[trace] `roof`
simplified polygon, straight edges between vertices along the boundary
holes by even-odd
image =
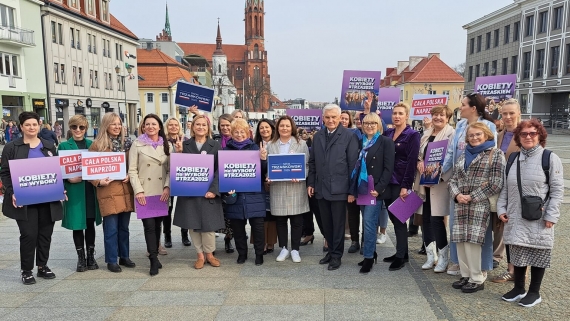
[[[110,14],[110,22],[111,28],[116,30],[134,39],[138,40],[138,37],[125,26],[117,19],[114,15]]]
[[[137,49],[137,63],[138,75],[143,78],[139,80],[139,88],[166,88],[172,86],[179,80],[183,80],[194,83],[197,83],[193,77],[192,73],[183,65],[179,63],[174,59],[157,49],[150,50],[142,49]]]
[[[177,43],[180,47],[184,51],[185,55],[196,54],[204,57],[210,62],[216,48],[216,44],[192,43]],[[233,45],[223,44],[223,51],[226,55],[229,62],[241,62],[245,60],[245,52],[247,52],[247,45]]]
[[[396,67],[386,76],[385,76],[381,82],[381,87],[387,87],[392,85],[392,82],[396,81],[396,85],[407,83],[424,83],[428,82],[433,83],[444,83],[457,82],[463,83],[465,79],[461,76],[453,69],[440,59],[438,55],[431,55],[433,56],[423,58],[411,71],[408,66],[404,69],[398,75]]]
[[[137,51],[137,61],[138,65],[143,64],[166,64],[179,65],[184,68],[184,66],[171,57],[167,55],[158,49],[149,50],[138,48]]]
[[[273,109],[287,109],[288,107],[278,98],[274,95],[271,95],[269,99],[270,99],[270,105],[271,105]]]

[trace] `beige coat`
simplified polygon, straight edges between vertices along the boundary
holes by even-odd
[[[129,167],[128,172],[131,184],[135,195],[142,192],[146,196],[162,195],[164,187],[170,187],[169,158],[164,152],[163,146],[158,146],[155,150],[152,146],[147,145],[138,139],[134,141],[129,153]]]

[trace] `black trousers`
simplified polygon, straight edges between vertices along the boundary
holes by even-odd
[[[142,219],[144,229],[144,233],[147,249],[148,254],[149,252],[149,257],[156,258],[158,254],[158,246],[160,238],[161,230],[161,224],[163,217],[157,217],[155,218]]]
[[[171,205],[169,207],[168,216],[163,217],[163,230],[164,234],[171,234],[172,223],[173,207],[174,201],[174,197],[171,197],[170,202]],[[184,235],[188,235],[188,229],[181,228],[181,234]]]
[[[31,271],[34,266],[34,255],[36,266],[45,266],[49,258],[50,245],[55,222],[52,221],[49,203],[43,203],[41,204],[27,206],[27,221],[20,220],[16,221],[20,232],[20,247],[21,269],[25,271]]]
[[[359,242],[359,238],[360,218],[361,214],[360,213],[360,207],[355,201],[351,203],[347,203],[347,209],[348,221],[349,229],[351,237],[351,241],[355,242]]]
[[[435,241],[437,249],[442,249],[448,245],[446,228],[444,222],[444,217],[435,216],[437,217],[431,216],[431,203],[429,189],[426,188],[426,198],[423,204],[422,218],[423,222],[422,229],[423,233],[423,239],[426,246]]]
[[[237,251],[240,256],[247,256],[248,249],[247,236],[246,232],[245,227],[247,220],[235,219],[230,219],[230,223],[233,233],[235,245]],[[264,217],[260,217],[258,218],[250,218],[249,222],[251,229],[251,233],[254,240],[254,249],[256,255],[263,255],[264,251],[265,240]]]
[[[396,258],[404,258],[408,253],[408,241],[407,228],[406,223],[402,223],[392,212],[388,210],[389,218],[393,225],[396,237]],[[389,184],[388,188],[389,190],[389,199],[386,199],[385,201],[386,209],[391,204],[399,197],[400,189],[401,189],[399,185]]]
[[[324,236],[324,228],[323,230],[321,215],[319,207],[318,200],[314,196],[309,198],[309,203],[310,211],[303,214],[303,235],[313,235],[315,231],[314,223],[313,218],[313,213],[317,223],[322,235]]]
[[[86,227],[85,234],[83,230],[73,230],[73,238],[76,249],[79,249],[93,247],[95,246],[95,238],[96,234],[95,229],[95,218],[86,218]]]
[[[280,248],[287,247],[288,243],[288,228],[287,221],[290,220],[291,228],[291,249],[299,251],[303,228],[303,215],[299,214],[300,215],[280,216],[274,216],[276,221],[277,233]]]
[[[322,223],[328,245],[329,251],[328,253],[334,258],[340,258],[343,256],[344,248],[344,239],[346,216],[346,207],[347,201],[330,201],[323,199],[318,199],[321,215]]]

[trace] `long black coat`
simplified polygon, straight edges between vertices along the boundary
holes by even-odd
[[[4,201],[2,205],[2,211],[5,216],[13,219],[27,221],[27,205],[20,208],[15,208],[12,203],[12,195],[14,194],[9,165],[9,160],[20,159],[27,159],[28,157],[30,146],[24,143],[23,138],[18,138],[5,145],[2,154],[0,174],[4,190]],[[50,210],[51,218],[53,222],[63,219],[63,209],[62,204],[59,200],[54,202],[50,202]],[[43,145],[41,150],[45,157],[57,156],[57,152],[54,143],[41,138],[40,139]]]
[[[201,232],[212,232],[225,227],[224,217],[222,207],[222,202],[219,191],[218,174],[218,152],[221,148],[220,144],[212,139],[208,139],[199,151],[194,138],[192,138],[183,142],[183,153],[200,154],[205,151],[208,154],[214,155],[214,176],[208,191],[216,195],[214,199],[208,199],[204,197],[178,197],[174,215],[173,224],[182,228],[191,229]]]
[[[315,195],[317,199],[325,199],[331,201],[346,201],[349,194],[350,186],[350,177],[358,158],[359,145],[357,136],[350,130],[346,129],[339,125],[330,138],[328,144],[326,142],[326,136],[328,132],[326,128],[321,130],[314,136],[309,161],[309,167],[308,186],[315,188]]]

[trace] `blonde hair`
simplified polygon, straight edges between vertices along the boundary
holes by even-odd
[[[250,128],[246,120],[238,118],[239,119],[234,119],[231,124],[231,131],[232,135],[233,133],[236,129],[243,129],[246,133],[249,139],[250,137]]]
[[[491,131],[487,125],[481,122],[476,122],[471,124],[470,124],[467,129],[467,133],[468,133],[470,129],[480,129],[487,138],[486,141],[491,141],[495,138],[493,133]],[[468,136],[466,133],[465,140],[467,143],[468,141]]]
[[[399,107],[405,108],[406,112],[406,116],[407,114],[409,117],[410,111],[410,106],[407,104],[403,102],[398,102],[400,103],[395,104],[393,108],[394,109],[398,107]]]
[[[45,128],[49,130],[51,130],[51,126],[48,124],[46,123],[42,126]]]
[[[382,125],[382,123],[379,116],[375,113],[371,112],[372,113],[368,113],[363,119],[362,124],[363,129],[365,127],[363,122],[375,122],[377,125],[377,132],[381,134],[382,134],[384,129]]]
[[[170,117],[165,123],[165,130],[167,138],[169,138],[170,134],[168,131],[168,125],[170,121],[174,121],[178,124],[179,130],[180,131],[176,134],[180,137],[184,135],[183,128],[182,130],[182,125],[178,119],[174,117]]]
[[[244,111],[240,109],[238,109],[234,110],[231,114],[232,118],[236,119],[235,118],[235,116],[238,112],[239,113],[242,115],[242,119],[246,120],[247,122],[247,116]]]
[[[192,121],[190,134],[193,138],[195,137],[194,128],[196,121],[200,119],[205,119],[208,126],[208,130],[206,136],[207,138],[211,138],[212,136],[212,128],[208,117],[204,115],[198,115],[194,117]]]
[[[68,124],[70,127],[74,125],[80,126],[83,125],[87,128],[86,129],[88,128],[88,123],[87,118],[83,115],[74,115],[69,119]]]
[[[108,133],[108,130],[111,124],[118,118],[121,123],[122,128],[122,121],[119,115],[113,112],[109,112],[104,115],[101,120],[101,124],[97,136],[91,145],[90,150],[102,152],[107,151],[112,149],[112,144],[111,139]],[[125,136],[124,130],[120,130],[119,139],[122,142],[124,142]]]

